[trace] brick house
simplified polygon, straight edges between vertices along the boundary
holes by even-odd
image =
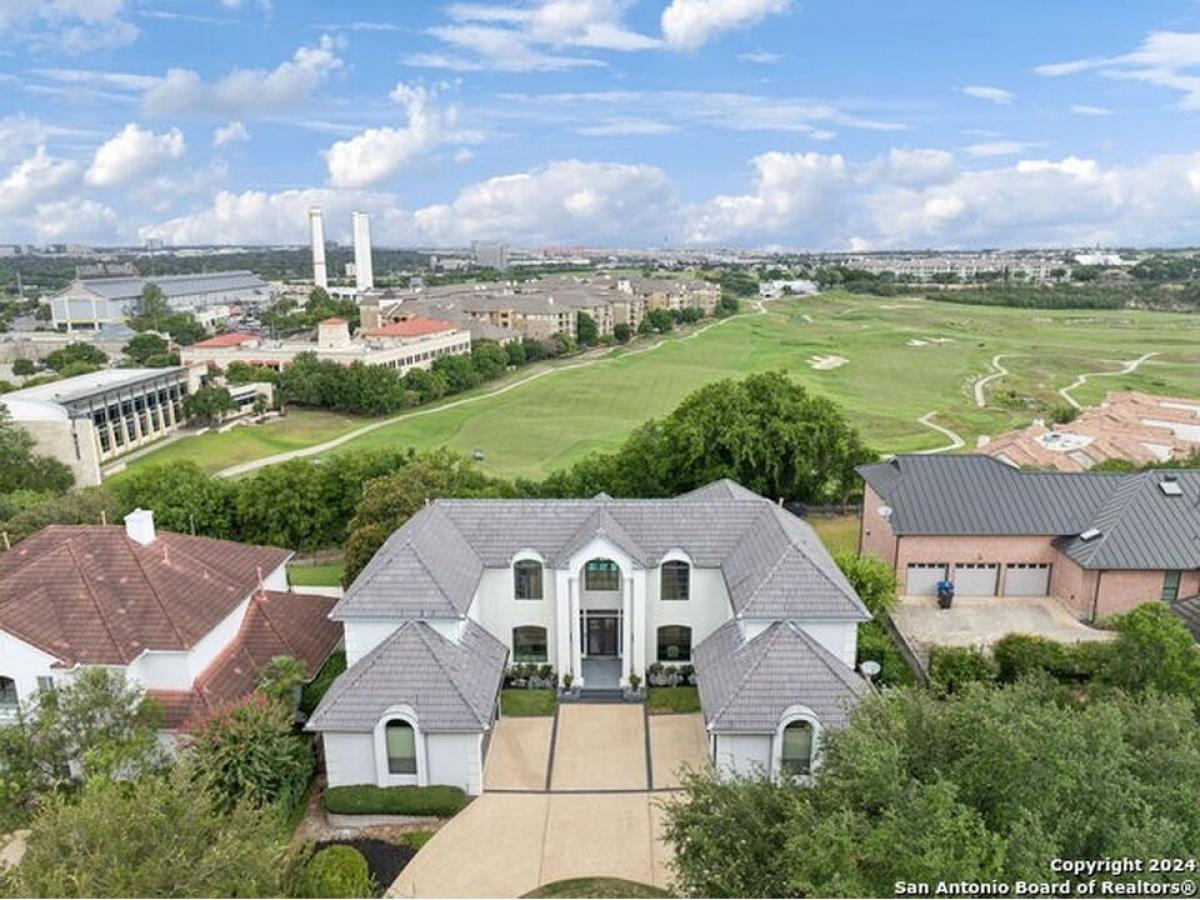
[[[1049,596],[1060,600],[1080,621],[1093,622],[1154,599],[1172,603],[1200,593],[1200,470],[1112,473],[1024,471],[985,455],[900,455],[888,461],[860,466],[865,485],[859,549],[892,565],[903,595],[934,594],[938,580],[950,580],[962,596]]]

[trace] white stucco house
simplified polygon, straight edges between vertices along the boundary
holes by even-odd
[[[135,510],[122,525],[49,526],[0,554],[0,725],[12,722],[44,692],[69,683],[90,666],[121,672],[129,683],[143,687],[162,706],[164,731],[174,733],[212,709],[254,691],[263,669],[274,655],[293,655],[313,677],[340,642],[340,629],[328,619],[333,599],[289,592],[285,569],[292,551],[156,530],[151,511]]]
[[[329,784],[453,784],[478,794],[506,666],[517,662],[544,663],[582,683],[583,691],[615,689],[657,662],[694,665],[712,760],[724,772],[804,770],[812,764],[824,729],[841,725],[869,685],[855,670],[858,625],[870,616],[810,526],[787,511],[730,481],[721,481],[675,499],[615,500],[603,494],[589,500],[439,500],[429,504],[389,538],[330,614],[344,629],[348,669],[332,686],[306,726],[323,737]]]

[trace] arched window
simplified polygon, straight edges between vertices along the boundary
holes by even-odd
[[[795,720],[786,725],[782,734],[782,744],[780,762],[782,773],[788,775],[806,775],[811,772],[814,740],[814,732],[812,723],[806,720]]]
[[[18,707],[18,695],[15,681],[8,677],[0,676],[0,713],[15,713]]]
[[[513,658],[514,662],[546,662],[548,657],[547,629],[540,626],[520,626],[513,629],[512,636]]]
[[[517,600],[543,600],[543,566],[539,561],[530,559],[516,561],[513,567],[514,573],[514,595]]]
[[[659,626],[657,633],[657,656],[659,662],[670,663],[685,663],[691,661],[692,636],[692,630],[689,626],[675,625]]]
[[[392,720],[387,723],[385,730],[388,768],[389,775],[417,775],[416,731],[409,722],[401,720]]]
[[[586,591],[620,591],[620,568],[614,561],[606,559],[592,559],[585,564],[584,577],[584,586]]]
[[[661,567],[661,587],[660,596],[662,600],[688,600],[690,585],[690,567],[687,562],[680,560],[670,560],[663,563]]]

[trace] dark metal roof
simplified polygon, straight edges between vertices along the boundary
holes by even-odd
[[[1128,474],[1025,471],[983,455],[937,456],[905,455],[889,461],[861,466],[858,471],[891,510],[889,522],[896,534],[997,536],[1042,535],[1058,538],[1055,546],[1086,569],[1188,569],[1200,566],[1200,470],[1153,471]],[[1172,479],[1179,489],[1173,496],[1163,491],[1159,484]],[[1087,540],[1079,536],[1093,530],[1099,533]]]
[[[1200,642],[1200,594],[1192,597],[1179,600],[1171,606],[1171,610],[1182,619],[1198,642]]]

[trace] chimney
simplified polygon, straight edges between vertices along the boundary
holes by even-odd
[[[152,544],[156,537],[153,511],[137,508],[125,517],[125,525],[127,536],[143,546]]]

